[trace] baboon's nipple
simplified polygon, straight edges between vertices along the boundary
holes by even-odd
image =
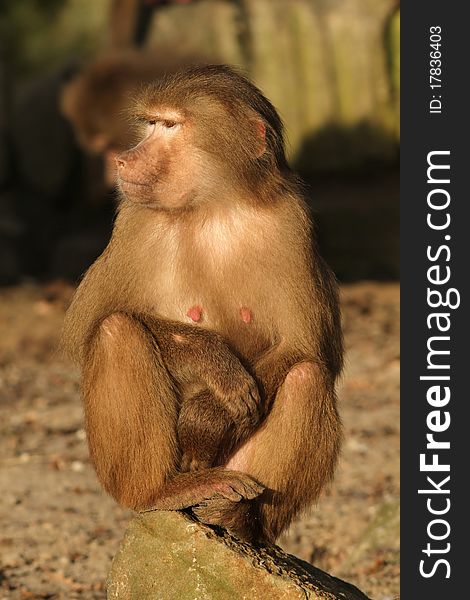
[[[241,318],[244,323],[249,324],[253,321],[253,317],[252,313],[250,309],[246,307],[242,307],[240,310],[240,314]]]
[[[199,322],[201,320],[202,314],[202,309],[201,307],[196,305],[197,306],[190,307],[187,312],[187,315],[191,320],[195,322]]]

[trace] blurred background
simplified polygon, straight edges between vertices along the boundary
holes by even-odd
[[[142,84],[187,64],[222,61],[242,68],[274,103],[285,122],[291,163],[304,178],[322,252],[340,279],[347,354],[345,373],[339,391],[347,438],[337,479],[314,511],[296,523],[279,542],[286,550],[356,584],[375,599],[392,600],[398,592],[398,443],[399,325],[398,254],[400,13],[398,0],[3,0],[0,4],[0,362],[0,598],[105,598],[105,575],[130,515],[101,493],[88,459],[78,388],[78,372],[56,349],[62,318],[79,277],[105,247],[111,231],[116,199],[114,156],[131,143],[123,110],[128,99]]]

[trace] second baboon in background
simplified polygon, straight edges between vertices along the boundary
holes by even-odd
[[[60,100],[61,111],[71,123],[78,143],[86,152],[103,155],[105,170],[105,178],[108,185],[114,186],[116,182],[116,170],[115,157],[122,151],[132,146],[135,141],[127,109],[131,97],[147,84],[157,80],[166,74],[174,72],[178,69],[205,62],[190,52],[179,53],[169,48],[162,48],[146,52],[130,49],[111,51],[97,58],[81,69],[63,88]]]

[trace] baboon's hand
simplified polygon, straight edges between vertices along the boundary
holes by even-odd
[[[265,487],[250,476],[243,472],[228,470],[221,467],[210,469],[195,472],[178,474],[163,487],[155,497],[150,506],[141,512],[147,512],[153,510],[179,510],[197,505],[212,498],[224,498],[232,502],[237,502],[254,499],[264,492]]]

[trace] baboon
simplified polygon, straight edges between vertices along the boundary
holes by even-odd
[[[67,349],[82,366],[86,426],[91,457],[102,485],[121,504],[137,509],[187,509],[202,522],[222,526],[248,541],[274,541],[298,512],[313,502],[333,474],[341,442],[341,425],[336,406],[335,381],[342,367],[342,336],[335,278],[319,255],[300,184],[286,161],[282,123],[274,107],[255,85],[227,65],[211,65],[187,69],[151,84],[136,100],[134,112],[141,142],[117,157],[121,198],[110,244],[85,275],[66,314],[64,338]]]

